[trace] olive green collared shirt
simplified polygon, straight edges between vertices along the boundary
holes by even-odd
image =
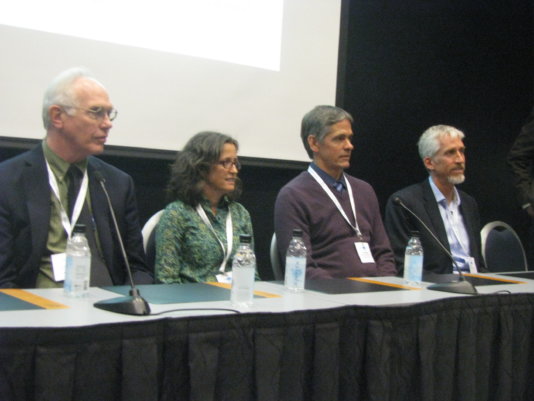
[[[61,202],[57,198],[53,191],[51,191],[51,211],[47,242],[47,250],[40,263],[40,271],[37,279],[36,288],[45,288],[62,287],[64,282],[55,282],[51,265],[51,259],[50,255],[65,252],[67,241],[67,235],[61,221],[61,203],[66,207],[68,202],[67,198],[69,181],[67,174],[70,164],[54,153],[48,146],[45,139],[42,143],[44,156],[50,167],[56,179],[58,185]],[[87,159],[75,164],[83,173],[86,169],[87,165]],[[89,200],[89,190],[85,198]]]

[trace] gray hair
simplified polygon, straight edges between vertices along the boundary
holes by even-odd
[[[344,120],[348,120],[353,124],[353,117],[346,111],[338,107],[326,105],[319,105],[304,115],[301,125],[301,138],[304,146],[310,158],[313,159],[313,152],[308,143],[308,137],[311,135],[315,136],[318,142],[322,142],[324,138],[329,132],[331,126]]]
[[[82,67],[75,67],[62,72],[52,80],[45,92],[43,99],[42,112],[43,124],[45,129],[49,128],[51,123],[49,113],[50,106],[57,105],[74,107],[78,107],[78,100],[73,90],[73,84],[81,78],[90,79],[104,88],[104,87],[100,82],[96,80],[88,70]]]
[[[422,160],[428,157],[431,158],[439,151],[440,145],[440,140],[442,137],[449,136],[452,138],[458,138],[462,139],[465,137],[464,133],[457,129],[451,126],[445,125],[436,125],[425,130],[419,139],[418,144],[418,148],[419,154]]]

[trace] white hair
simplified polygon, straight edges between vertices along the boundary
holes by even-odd
[[[440,139],[445,136],[449,136],[452,138],[458,138],[463,139],[465,136],[463,132],[451,126],[443,125],[436,125],[425,130],[419,139],[418,143],[418,147],[419,155],[423,161],[426,157],[432,158],[439,150],[440,146]]]
[[[50,119],[49,110],[51,106],[56,105],[75,107],[78,107],[76,96],[72,89],[75,82],[81,78],[89,79],[93,81],[104,88],[102,84],[93,77],[89,70],[83,67],[75,67],[64,71],[54,78],[45,92],[43,99],[42,112],[43,124],[46,130],[49,128],[51,123]]]

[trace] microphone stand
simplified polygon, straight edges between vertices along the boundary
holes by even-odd
[[[109,195],[104,184],[105,180],[100,171],[95,171],[95,177],[99,182],[104,192],[106,198],[117,235],[122,255],[126,266],[131,288],[129,292],[129,296],[119,297],[101,301],[94,303],[94,307],[116,313],[132,315],[150,315],[150,309],[149,305],[144,298],[141,297],[139,292],[135,285],[132,274],[131,269],[119,229],[116,218]]]
[[[451,260],[459,275],[459,280],[443,283],[437,283],[427,286],[426,288],[431,290],[472,295],[478,294],[476,288],[468,281],[466,279],[450,252],[441,242],[425,223],[409,208],[404,204],[400,198],[396,197],[393,201],[409,213],[421,224],[439,246],[447,255]]]

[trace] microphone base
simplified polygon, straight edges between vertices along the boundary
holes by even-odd
[[[439,283],[433,284],[428,286],[427,289],[437,291],[463,294],[470,295],[474,295],[478,294],[477,290],[471,283],[466,280],[461,280],[459,281],[450,282],[444,283]]]
[[[137,295],[130,295],[130,296],[114,298],[107,300],[105,300],[94,303],[94,307],[104,310],[116,313],[132,315],[150,315],[150,309],[149,305],[141,296]]]

